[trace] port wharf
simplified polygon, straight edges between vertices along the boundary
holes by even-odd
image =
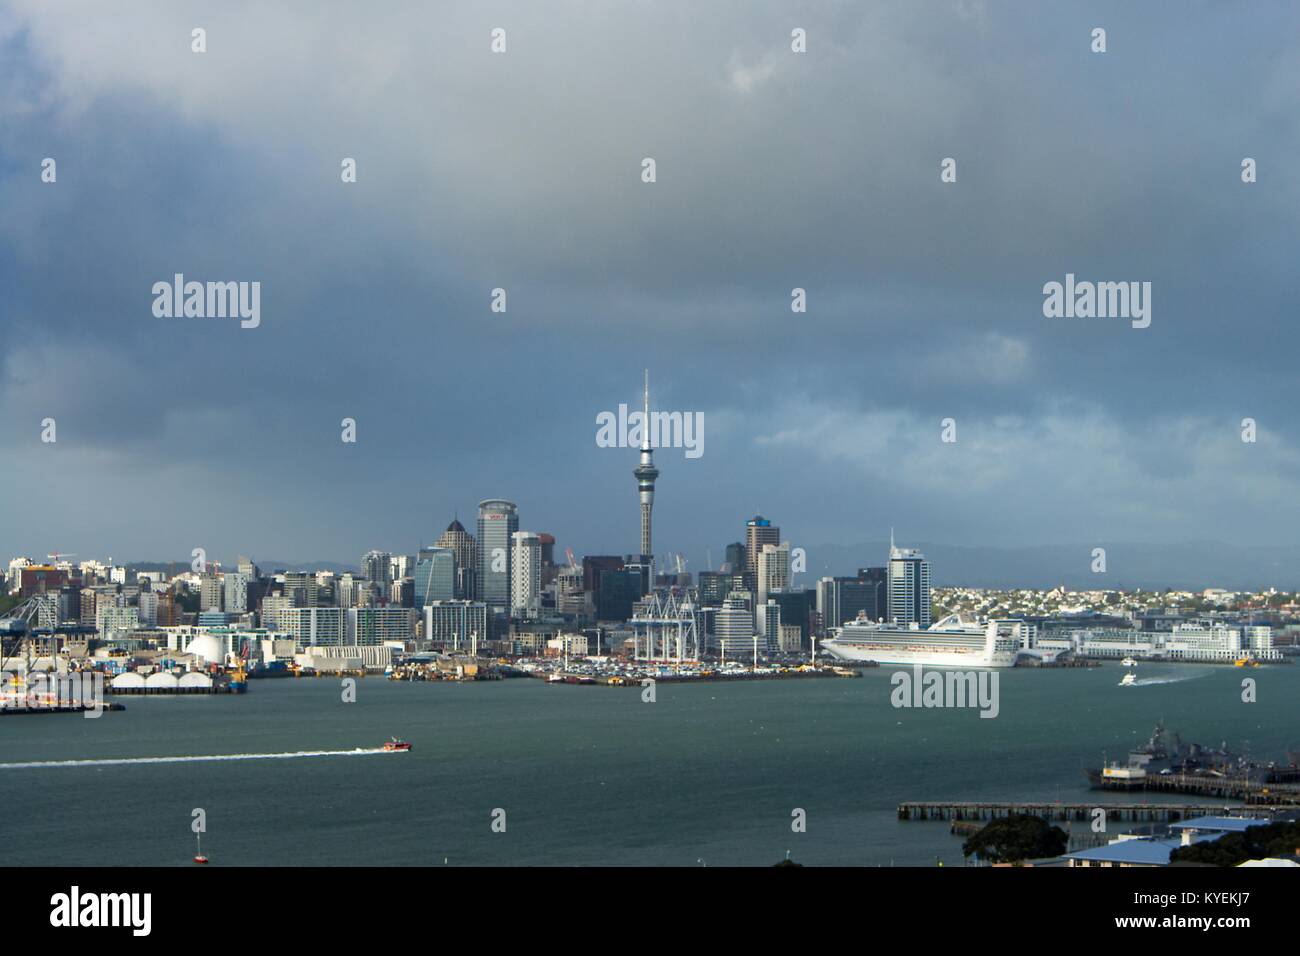
[[[76,704],[8,706],[0,707],[0,716],[28,715],[60,713],[76,713],[93,712],[100,709],[107,711],[122,711],[126,709],[124,704],[113,702],[104,702],[100,707],[88,703]]]
[[[1227,807],[1222,803],[1177,804],[1129,803],[995,802],[923,802],[910,801],[897,804],[898,820],[974,821],[988,820],[1011,815],[1030,815],[1058,821],[1090,821],[1096,809],[1104,809],[1108,821],[1171,822],[1202,816],[1230,815],[1234,812],[1249,809],[1253,815],[1261,811],[1276,813],[1293,810],[1293,806],[1252,804],[1248,806]]]

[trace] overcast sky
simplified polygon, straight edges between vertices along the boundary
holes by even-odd
[[[768,515],[797,547],[885,538],[1003,546],[1215,538],[1238,545],[1293,543],[1300,519],[1300,434],[1295,387],[1300,179],[1300,8],[1291,3],[1055,4],[946,0],[881,3],[86,3],[13,0],[0,11],[0,558],[60,550],[117,561],[181,559],[201,545],[212,555],[354,562],[369,548],[412,552],[489,496],[517,500],[523,529],[550,532],[580,554],[637,550],[636,452],[596,447],[596,415],[638,401],[647,365],[656,408],[704,413],[704,456],[660,449],[655,551],[717,561],[754,511]],[[262,324],[153,316],[151,286],[179,272],[192,279],[260,281]],[[1078,279],[1152,282],[1152,323],[1043,317],[1044,283]],[[807,289],[808,312],[791,313],[791,288]],[[340,182],[342,158],[357,159],[358,182]],[[489,310],[492,288],[507,289],[507,313]],[[357,443],[339,441],[343,417],[357,420]],[[1258,183],[1241,182],[1242,158],[1258,161]],[[957,183],[939,181],[943,158],[957,159]],[[206,29],[207,53],[191,53],[192,28]],[[506,53],[490,52],[492,28],[506,29]],[[656,159],[657,183],[642,183],[642,158]],[[807,53],[791,52],[793,28],[807,30]],[[41,182],[43,158],[57,160],[57,183]],[[1091,52],[1093,27],[1106,28],[1106,53]],[[1240,440],[1244,417],[1258,421],[1258,441]],[[57,442],[41,442],[42,419],[57,420]],[[956,443],[941,442],[942,419],[956,419]]]

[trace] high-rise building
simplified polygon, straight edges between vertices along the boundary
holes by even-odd
[[[454,596],[456,573],[456,555],[450,548],[432,547],[419,549],[414,572],[414,598],[416,608],[435,600],[443,601],[452,600]]]
[[[205,573],[201,578],[199,611],[223,610],[224,592],[222,577],[214,573]]]
[[[512,536],[519,529],[517,507],[513,502],[501,499],[487,499],[479,503],[478,532],[479,564],[478,586],[480,599],[491,609],[509,609],[511,602],[511,571],[510,567]]]
[[[454,552],[456,559],[456,570],[455,595],[457,599],[471,600],[477,596],[477,578],[479,566],[477,543],[474,536],[470,535],[457,519],[453,521],[436,541],[436,546],[450,549]]]
[[[929,564],[919,550],[895,548],[891,532],[891,547],[888,568],[888,616],[891,621],[901,624],[915,623],[924,629],[931,625],[930,575]]]
[[[398,607],[355,607],[346,609],[346,644],[350,646],[376,646],[390,641],[404,644],[414,638],[414,622],[416,614],[415,610]]]
[[[756,575],[758,570],[758,559],[764,544],[780,545],[780,528],[772,525],[769,520],[760,515],[756,515],[746,522],[745,566],[743,571]]]
[[[299,653],[316,646],[343,646],[346,639],[346,628],[345,609],[334,607],[290,607],[278,609],[274,628],[292,637]]]
[[[424,639],[436,646],[448,649],[470,649],[474,638],[481,642],[487,639],[488,627],[486,606],[481,602],[455,600],[451,601],[436,601],[424,607]]]
[[[642,439],[639,462],[633,473],[637,480],[640,509],[640,554],[648,560],[653,555],[652,546],[651,522],[656,480],[659,475],[658,469],[654,466],[650,437],[650,419],[648,389],[648,371],[646,369],[642,426]]]
[[[525,611],[540,608],[542,547],[539,534],[520,530],[512,535],[511,575],[511,612]]]
[[[391,554],[387,552],[372,550],[365,555],[362,560],[362,574],[370,581],[380,587],[381,591],[386,593],[392,580]]]
[[[786,591],[790,581],[790,546],[788,542],[778,545],[767,543],[763,544],[759,553],[756,574],[756,584],[759,603],[766,603],[769,594]]]
[[[725,553],[725,562],[722,570],[741,575],[745,571],[746,555],[746,546],[744,542],[734,542],[726,546]]]
[[[233,613],[242,613],[248,610],[247,600],[249,579],[245,574],[238,572],[227,572],[224,576],[223,584],[224,588],[224,603],[222,607],[225,611]]]

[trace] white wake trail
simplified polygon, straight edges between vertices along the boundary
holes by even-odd
[[[361,756],[391,753],[402,753],[406,751],[389,751],[382,748],[357,748],[352,750],[324,750],[272,753],[257,753],[241,754],[116,758],[0,763],[0,770],[28,769],[62,767],[76,767],[174,763],[271,759],[287,759],[340,756]]]

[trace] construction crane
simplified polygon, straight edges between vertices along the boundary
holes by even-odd
[[[56,562],[61,558],[76,556],[77,553],[56,552],[47,554],[47,558],[48,558]]]
[[[570,567],[576,570],[579,566],[574,555],[574,553],[571,547],[566,547],[565,552]]]

